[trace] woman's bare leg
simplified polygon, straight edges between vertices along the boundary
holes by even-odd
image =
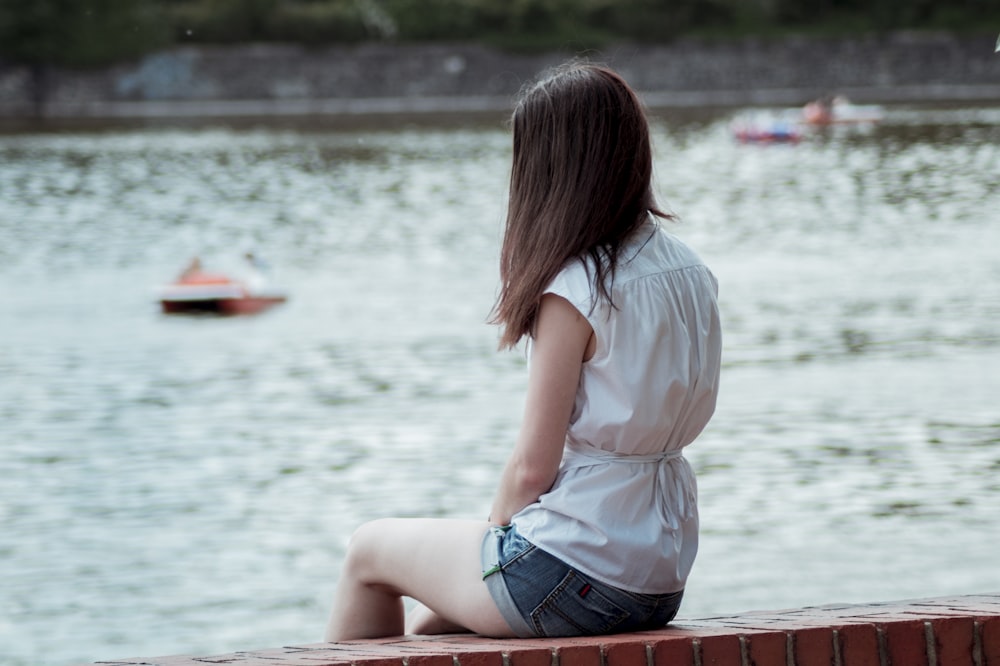
[[[435,634],[468,633],[469,629],[459,624],[450,622],[441,617],[420,603],[416,608],[406,615],[405,630],[406,634],[428,635]]]
[[[433,613],[413,628],[422,630],[447,627],[458,627],[489,636],[514,636],[498,610],[482,578],[480,551],[482,538],[489,526],[488,522],[439,519],[383,519],[362,525],[352,536],[326,633],[326,641],[335,641],[401,635],[405,629],[402,596],[413,597]]]

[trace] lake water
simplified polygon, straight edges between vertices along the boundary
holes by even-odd
[[[494,299],[510,140],[497,116],[432,121],[397,118],[380,123],[202,123],[6,132],[0,139],[0,662],[13,666],[56,666],[121,657],[216,653],[319,641],[349,533],[363,520],[390,515],[483,517],[517,429],[525,380],[524,354],[496,352],[497,331],[484,323]],[[726,337],[722,389],[716,418],[687,454],[699,474],[704,539],[680,617],[798,606],[1000,591],[1000,108],[890,107],[879,127],[820,132],[793,146],[739,145],[729,133],[733,112],[654,113],[658,192],[683,221],[672,229],[697,249],[719,276]],[[263,254],[292,296],[288,303],[254,318],[189,318],[160,315],[154,292],[197,253],[209,267],[232,268],[248,248]]]

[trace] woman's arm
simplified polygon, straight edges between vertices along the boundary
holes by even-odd
[[[546,294],[542,298],[536,323],[524,417],[516,444],[503,472],[490,517],[492,524],[507,525],[514,514],[535,501],[552,486],[558,470],[583,363],[592,353],[593,328],[576,308],[563,298],[552,294]]]

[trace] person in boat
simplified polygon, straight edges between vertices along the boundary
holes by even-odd
[[[325,635],[328,642],[395,635],[469,631],[496,637],[586,635],[664,627],[676,614],[697,551],[699,522],[694,472],[681,452],[695,440],[714,412],[719,384],[721,341],[716,279],[697,254],[664,228],[672,216],[662,211],[653,195],[649,126],[638,96],[618,74],[603,66],[578,63],[557,68],[525,91],[513,114],[513,156],[507,216],[500,260],[501,287],[491,321],[502,326],[500,348],[512,348],[527,339],[529,374],[523,421],[486,520],[387,518],[363,524],[351,537]],[[420,603],[405,619],[403,596]]]
[[[266,273],[269,269],[269,264],[257,254],[251,251],[247,251],[244,256],[247,263],[250,267],[262,273]]]
[[[834,116],[835,106],[837,98],[830,94],[828,94],[806,104],[803,110],[803,114],[806,121],[812,124],[828,124],[834,121]]]
[[[200,257],[194,255],[176,280],[179,282],[184,282],[201,273],[203,269]]]
[[[247,267],[245,281],[248,290],[252,292],[259,291],[267,287],[269,283],[269,265],[257,254],[251,251],[247,251],[244,255],[245,262]]]

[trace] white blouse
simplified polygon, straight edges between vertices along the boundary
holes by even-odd
[[[512,522],[529,541],[598,580],[630,591],[653,594],[683,590],[695,557],[698,538],[697,490],[694,473],[681,451],[698,436],[714,412],[719,385],[721,342],[716,279],[693,251],[650,219],[625,243],[612,286],[613,308],[601,301],[594,308],[593,270],[587,272],[582,259],[569,263],[545,290],[571,302],[587,318],[595,333],[597,350],[582,370],[560,469],[551,490],[513,517]]]

